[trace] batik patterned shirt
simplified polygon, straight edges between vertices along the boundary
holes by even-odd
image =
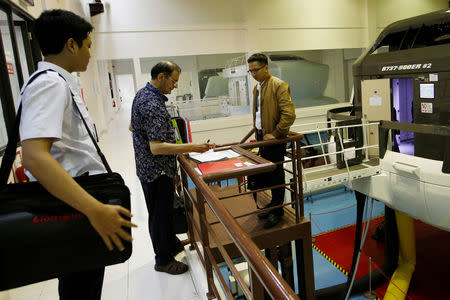
[[[138,91],[133,101],[131,117],[131,123],[133,131],[133,142],[135,153],[136,169],[137,175],[142,182],[151,182],[161,175],[174,176],[176,172],[176,155],[153,155],[150,149],[149,141],[158,141],[170,143],[175,143],[175,137],[170,115],[167,110],[165,103],[168,99],[150,84],[148,82],[145,87]]]

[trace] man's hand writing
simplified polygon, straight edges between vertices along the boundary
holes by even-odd
[[[215,144],[205,143],[201,143],[195,144],[191,144],[192,148],[192,152],[198,152],[202,153],[207,151],[215,146]]]

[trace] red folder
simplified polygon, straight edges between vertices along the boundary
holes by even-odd
[[[246,167],[246,166],[240,159],[236,158],[235,158],[230,159],[221,161],[205,163],[198,164],[198,167],[202,173],[202,174],[206,174],[220,172],[228,170]],[[240,162],[241,166],[237,166],[236,164],[239,164]]]

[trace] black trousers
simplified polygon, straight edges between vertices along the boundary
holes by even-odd
[[[249,189],[258,189],[271,186],[283,184],[285,183],[285,173],[282,165],[278,165],[274,171],[255,175],[249,177]],[[286,144],[279,144],[271,146],[265,147],[261,147],[259,151],[259,155],[264,158],[272,162],[277,162],[284,161],[284,157],[286,154]],[[272,195],[272,199],[268,206],[275,206],[280,205],[284,203],[285,190],[284,186],[280,188],[271,189]],[[283,208],[279,208],[270,212],[278,215],[283,215]],[[263,140],[262,134],[258,131],[256,135],[258,141]]]
[[[73,273],[59,277],[59,284],[58,288],[60,300],[77,300],[81,299],[86,300],[100,300],[101,298],[102,289],[104,276],[104,272],[105,268],[100,268],[86,271]]]
[[[173,227],[173,210],[174,192],[173,179],[165,175],[161,175],[151,183],[141,182],[145,198],[149,216],[148,225],[153,247],[155,253],[156,265],[160,266],[165,265],[174,260],[174,254],[177,244],[181,242],[175,235]]]

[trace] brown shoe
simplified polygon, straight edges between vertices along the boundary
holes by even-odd
[[[274,213],[269,213],[269,214],[266,221],[263,226],[264,229],[268,229],[273,227],[279,223],[281,221],[282,217],[283,216],[272,214]]]
[[[165,265],[159,266],[155,265],[154,268],[156,271],[161,272],[165,272],[169,274],[176,275],[184,273],[188,271],[188,265],[185,264],[176,260],[173,260],[173,261]]]

